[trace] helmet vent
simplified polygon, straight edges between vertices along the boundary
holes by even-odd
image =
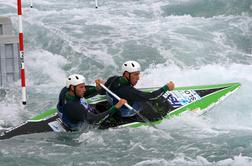
[[[75,76],[77,80],[79,79],[78,76]]]
[[[125,72],[126,71],[130,73],[139,71],[140,72],[141,71],[141,67],[139,63],[135,61],[127,61],[123,63],[122,66],[122,71]]]

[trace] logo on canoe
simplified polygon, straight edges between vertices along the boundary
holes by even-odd
[[[167,92],[163,94],[163,97],[167,99],[167,100],[171,105],[172,107],[177,108],[181,106],[185,105],[197,100],[201,99],[201,97],[193,90],[179,90],[175,91],[167,91]]]

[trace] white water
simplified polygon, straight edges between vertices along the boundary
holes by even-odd
[[[90,130],[83,133],[57,134],[40,134],[15,138],[0,142],[0,153],[1,165],[127,165],[238,165],[252,165],[252,126],[251,122],[252,116],[251,74],[252,68],[252,18],[251,1],[205,0],[187,0],[165,1],[160,0],[126,1],[99,1],[100,7],[95,10],[95,2],[78,0],[70,1],[44,1],[33,2],[34,9],[29,9],[29,2],[24,1],[24,14],[23,18],[25,41],[25,56],[28,96],[28,105],[24,108],[20,103],[19,82],[8,88],[8,94],[0,97],[0,129],[9,126],[14,126],[51,107],[56,105],[58,93],[64,84],[65,77],[71,73],[83,73],[88,79],[88,83],[93,83],[94,79],[99,78],[106,79],[109,75],[120,74],[120,66],[123,61],[131,59],[139,60],[144,68],[138,87],[161,86],[170,80],[174,81],[177,86],[199,85],[232,82],[239,82],[243,85],[238,91],[203,116],[187,115],[174,119],[159,126],[160,130],[155,130],[150,128],[130,129],[112,129],[105,131]],[[17,19],[15,6],[16,0],[0,1],[0,15],[10,16],[17,33]]]

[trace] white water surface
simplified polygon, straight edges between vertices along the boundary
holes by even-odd
[[[72,73],[82,73],[87,79],[89,84],[93,84],[95,79],[100,78],[104,80],[111,75],[120,74],[120,68],[122,63],[127,60],[136,60],[140,62],[143,70],[138,87],[146,87],[161,86],[171,80],[175,82],[176,86],[186,86],[238,82],[242,84],[241,88],[206,114],[200,117],[190,114],[175,118],[158,126],[159,130],[146,127],[135,129],[126,128],[122,129],[111,129],[102,131],[94,129],[82,132],[57,134],[53,133],[38,134],[16,137],[8,140],[0,141],[0,161],[2,166],[23,165],[62,165],[67,166],[94,165],[105,166],[109,165],[162,166],[184,165],[189,166],[208,166],[213,165],[222,166],[245,166],[252,165],[252,87],[252,4],[251,0],[158,0],[109,0],[99,0],[99,8],[95,10],[95,0],[42,0],[33,2],[33,9],[29,7],[29,1],[23,1],[23,24],[25,44],[25,58],[28,98],[28,105],[24,108],[20,102],[21,96],[20,81],[6,88],[6,93],[1,91],[0,100],[0,130],[16,125],[56,105],[59,92],[64,85],[65,77]],[[0,1],[0,16],[10,16],[14,27],[14,33],[18,34],[18,29],[16,9],[16,0]]]

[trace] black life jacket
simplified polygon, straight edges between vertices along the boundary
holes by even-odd
[[[129,86],[131,85],[120,82],[121,77],[119,76],[112,76],[114,77],[110,77],[106,83],[106,85],[110,90],[116,94],[117,94],[118,91],[120,87],[125,86]],[[122,117],[131,117],[136,115],[135,111],[129,109],[125,106],[123,106],[116,112]],[[113,105],[117,104],[118,100],[115,97],[108,93],[106,93],[107,101],[112,105]],[[139,110],[140,106],[138,102],[133,102],[132,107],[137,111]],[[127,93],[126,91],[125,93]]]

